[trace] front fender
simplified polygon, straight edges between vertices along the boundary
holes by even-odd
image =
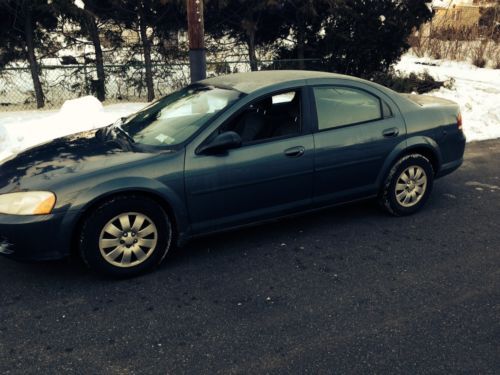
[[[177,229],[180,238],[183,238],[188,227],[189,223],[186,207],[183,199],[175,190],[157,180],[140,177],[124,177],[107,181],[100,183],[92,188],[81,192],[72,203],[66,212],[62,222],[60,235],[68,245],[67,248],[71,246],[72,235],[76,226],[88,209],[98,201],[117,194],[129,192],[142,192],[153,196],[161,200],[170,207],[174,216]]]

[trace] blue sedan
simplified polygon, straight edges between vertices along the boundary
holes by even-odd
[[[0,253],[16,259],[43,260],[64,258],[76,252],[93,271],[120,277],[134,276],[160,264],[172,247],[182,245],[191,238],[288,215],[367,198],[377,198],[384,209],[397,216],[413,214],[424,206],[431,193],[434,180],[455,170],[462,164],[465,144],[459,107],[453,102],[431,97],[399,94],[377,84],[352,77],[320,72],[279,71],[237,74],[208,79],[186,87],[153,103],[144,109],[105,128],[64,137],[26,151],[3,163],[0,168]]]

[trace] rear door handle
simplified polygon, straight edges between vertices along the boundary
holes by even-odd
[[[399,129],[397,128],[391,128],[389,129],[385,129],[382,134],[383,134],[384,137],[395,137],[399,135]]]
[[[294,158],[301,157],[305,152],[305,148],[302,146],[295,146],[297,147],[290,148],[284,151],[284,154],[288,157]]]

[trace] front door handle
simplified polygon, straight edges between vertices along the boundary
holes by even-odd
[[[301,157],[305,152],[305,148],[302,146],[295,146],[297,147],[290,148],[284,151],[284,154],[288,157],[294,158]]]
[[[382,134],[383,134],[384,137],[395,137],[399,135],[399,129],[397,128],[391,128],[389,129],[385,129]]]

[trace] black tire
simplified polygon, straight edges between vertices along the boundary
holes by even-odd
[[[98,273],[114,277],[130,277],[138,275],[150,270],[161,263],[170,249],[173,236],[171,222],[167,214],[158,203],[151,199],[138,195],[122,195],[114,197],[100,205],[86,217],[81,228],[79,243],[79,253],[85,264],[92,270]],[[150,241],[148,247],[140,247],[141,243],[137,244],[124,243],[123,237],[117,237],[130,233],[127,241],[132,240],[132,232],[123,232],[115,238],[103,229],[109,227],[111,221],[114,229],[124,230],[119,218],[128,217],[131,228],[136,224],[141,227],[136,231],[132,228],[127,229],[134,232],[135,241]],[[113,265],[110,260],[105,260],[105,255],[109,259],[112,249],[101,249],[102,240],[108,239],[121,242],[114,248],[120,255],[115,260]],[[140,239],[139,231],[146,225],[154,232]],[[144,224],[139,224],[138,216],[144,217]],[[139,255],[145,254],[142,261],[136,254],[135,249]],[[125,262],[125,252],[128,252],[129,261]],[[125,263],[119,265],[120,261]]]
[[[435,173],[432,165],[428,158],[419,154],[412,154],[403,157],[392,167],[386,179],[379,195],[379,205],[394,216],[405,216],[413,214],[421,209],[426,203],[432,191]],[[417,199],[414,204],[410,206],[406,206],[398,200],[398,196],[402,197],[396,193],[396,185],[401,181],[402,173],[413,167],[418,167],[425,172],[426,184],[418,187],[426,186],[422,194]],[[405,204],[412,204],[410,202]]]

